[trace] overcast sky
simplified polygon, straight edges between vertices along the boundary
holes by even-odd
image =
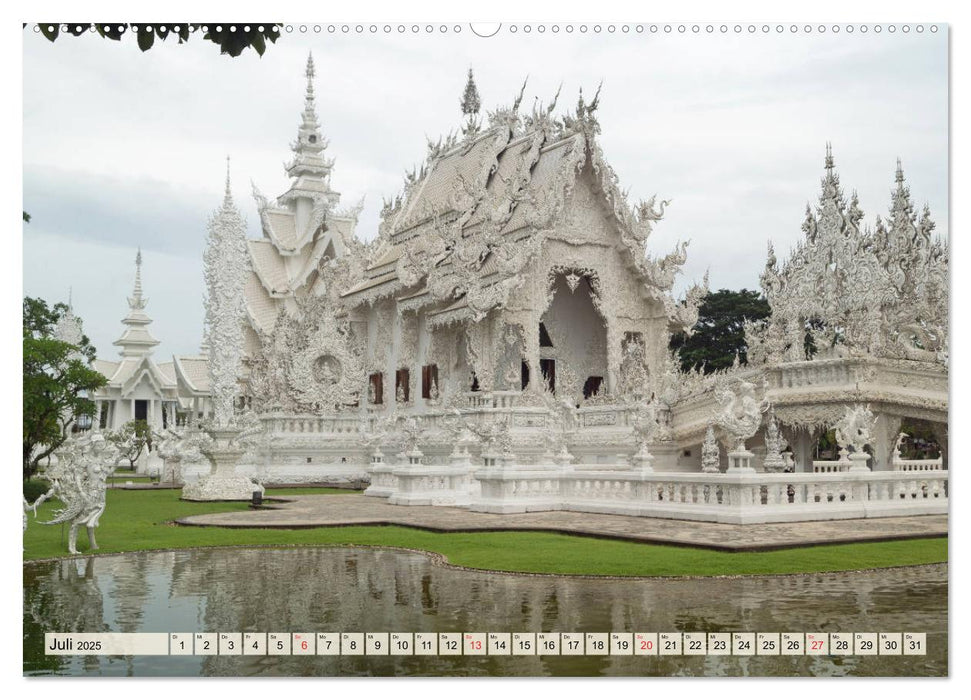
[[[947,30],[901,33],[760,34],[644,34],[507,33],[483,40],[468,31],[399,36],[318,33],[286,34],[261,57],[249,51],[237,59],[219,55],[214,45],[195,38],[182,46],[167,41],[142,54],[129,36],[115,43],[91,36],[62,38],[53,44],[28,30],[24,37],[24,208],[34,219],[24,227],[24,294],[65,301],[72,286],[75,309],[102,357],[113,360],[133,281],[135,249],[142,246],[144,286],[159,360],[197,350],[202,330],[202,255],[207,215],[221,202],[226,154],[232,155],[233,190],[254,238],[261,236],[249,180],[273,196],[289,186],[282,169],[302,111],[306,52],[315,52],[318,114],[336,164],[331,182],[347,207],[366,197],[357,235],[374,238],[382,199],[399,192],[404,171],[425,158],[427,140],[461,126],[459,100],[469,67],[474,68],[484,109],[510,103],[527,74],[526,110],[535,98],[548,102],[561,82],[560,112],[573,108],[579,87],[588,95],[603,81],[599,118],[603,150],[633,201],[656,194],[673,202],[648,243],[651,255],[666,254],[678,240],[692,240],[679,290],[710,270],[711,288],[757,288],[769,238],[783,254],[799,239],[806,201],[817,199],[826,141],[831,141],[844,190],[857,189],[867,224],[888,211],[896,157],[900,157],[916,204],[929,203],[941,234],[948,235]]]

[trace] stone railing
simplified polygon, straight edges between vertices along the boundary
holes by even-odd
[[[845,472],[849,470],[853,463],[848,460],[813,460],[813,473],[830,473]]]
[[[630,427],[631,408],[623,405],[604,405],[602,406],[582,406],[577,412],[579,425],[583,428],[601,429],[618,428],[625,429]]]
[[[841,385],[854,385],[863,378],[863,363],[857,359],[840,358],[836,359],[799,362],[782,364],[772,369],[768,374],[769,388],[785,390],[803,387]]]
[[[734,523],[786,522],[946,513],[948,508],[948,477],[946,471],[926,471],[919,474],[893,471],[785,474],[755,473],[748,474],[648,473],[592,470],[560,471],[552,469],[484,469],[473,472],[481,484],[481,496],[472,502],[471,510],[505,513],[547,510],[561,510]]]
[[[468,407],[474,409],[504,409],[513,407],[519,405],[519,398],[522,392],[514,391],[465,392],[466,402]]]
[[[268,433],[289,433],[306,434],[310,433],[327,434],[351,434],[360,432],[362,425],[360,416],[351,414],[347,415],[329,415],[325,416],[305,415],[287,415],[266,414],[261,419]]]
[[[941,470],[943,469],[943,460],[941,456],[935,459],[911,460],[894,458],[892,461],[892,470],[902,472],[919,472]]]

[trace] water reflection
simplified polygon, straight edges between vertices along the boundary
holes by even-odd
[[[420,554],[381,549],[219,550],[129,554],[24,566],[24,672],[30,675],[183,675],[187,676],[316,675],[947,675],[947,571],[945,565],[863,573],[760,578],[679,580],[613,580],[498,575],[447,569]],[[44,631],[194,632],[199,631],[279,632],[649,631],[927,631],[927,657],[164,657],[46,657],[43,653]]]

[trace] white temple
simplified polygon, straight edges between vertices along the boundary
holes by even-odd
[[[768,323],[747,328],[750,364],[715,374],[683,373],[668,349],[671,332],[691,329],[708,282],[694,285],[681,300],[670,293],[686,254],[686,243],[659,257],[646,244],[667,203],[629,205],[598,143],[597,96],[556,117],[556,101],[521,114],[520,97],[481,120],[474,82],[465,89],[462,132],[428,144],[426,162],[407,176],[403,193],[384,205],[378,237],[366,245],[353,235],[359,207],[340,211],[316,109],[311,58],[303,111],[287,172],[293,183],[273,202],[254,189],[264,237],[247,243],[245,369],[239,405],[252,407],[262,428],[238,470],[272,482],[370,481],[367,493],[402,505],[447,504],[494,512],[558,509],[736,522],[761,522],[947,512],[946,451],[937,460],[903,460],[892,451],[903,418],[929,421],[947,443],[947,243],[933,239],[929,211],[916,217],[899,166],[890,217],[872,232],[861,230],[859,203],[845,201],[828,147],[820,203],[806,214],[805,240],[780,270],[772,249],[762,282],[773,312]],[[813,459],[816,439],[833,427],[843,449],[835,461]]]
[[[365,244],[354,235],[360,206],[342,211],[318,118],[310,58],[304,106],[286,170],[291,188],[273,201],[254,188],[263,233],[233,266],[244,276],[245,315],[238,423],[249,423],[247,448],[235,472],[269,483],[370,481],[366,494],[402,505],[452,505],[496,513],[567,510],[742,523],[867,517],[948,512],[946,448],[937,459],[905,460],[894,448],[903,419],[926,420],[946,447],[948,408],[947,242],[933,239],[930,214],[915,215],[899,165],[890,216],[865,231],[857,196],[845,201],[828,145],[819,204],[807,212],[804,240],[780,268],[771,246],[762,284],[773,311],[768,322],[747,327],[749,364],[713,374],[684,373],[668,348],[671,334],[694,326],[707,279],[676,300],[671,291],[686,256],[686,242],[664,256],[650,249],[648,239],[668,203],[652,199],[630,206],[599,144],[598,94],[558,117],[556,101],[521,112],[521,97],[481,119],[474,81],[465,88],[462,131],[428,144],[425,163],[407,176],[403,192],[385,205],[377,238]],[[120,395],[128,401],[138,385],[166,390],[149,358],[152,346],[138,282],[124,340]],[[813,455],[816,440],[833,428],[842,448],[838,458],[822,462]],[[228,193],[221,212],[234,220],[238,213]],[[172,374],[189,376],[176,360]]]

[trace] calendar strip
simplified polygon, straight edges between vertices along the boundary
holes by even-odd
[[[301,633],[207,632],[177,633],[45,633],[46,655],[266,656],[480,656],[863,656],[926,655],[926,633],[900,632],[823,633],[819,632],[474,632],[305,632]]]

